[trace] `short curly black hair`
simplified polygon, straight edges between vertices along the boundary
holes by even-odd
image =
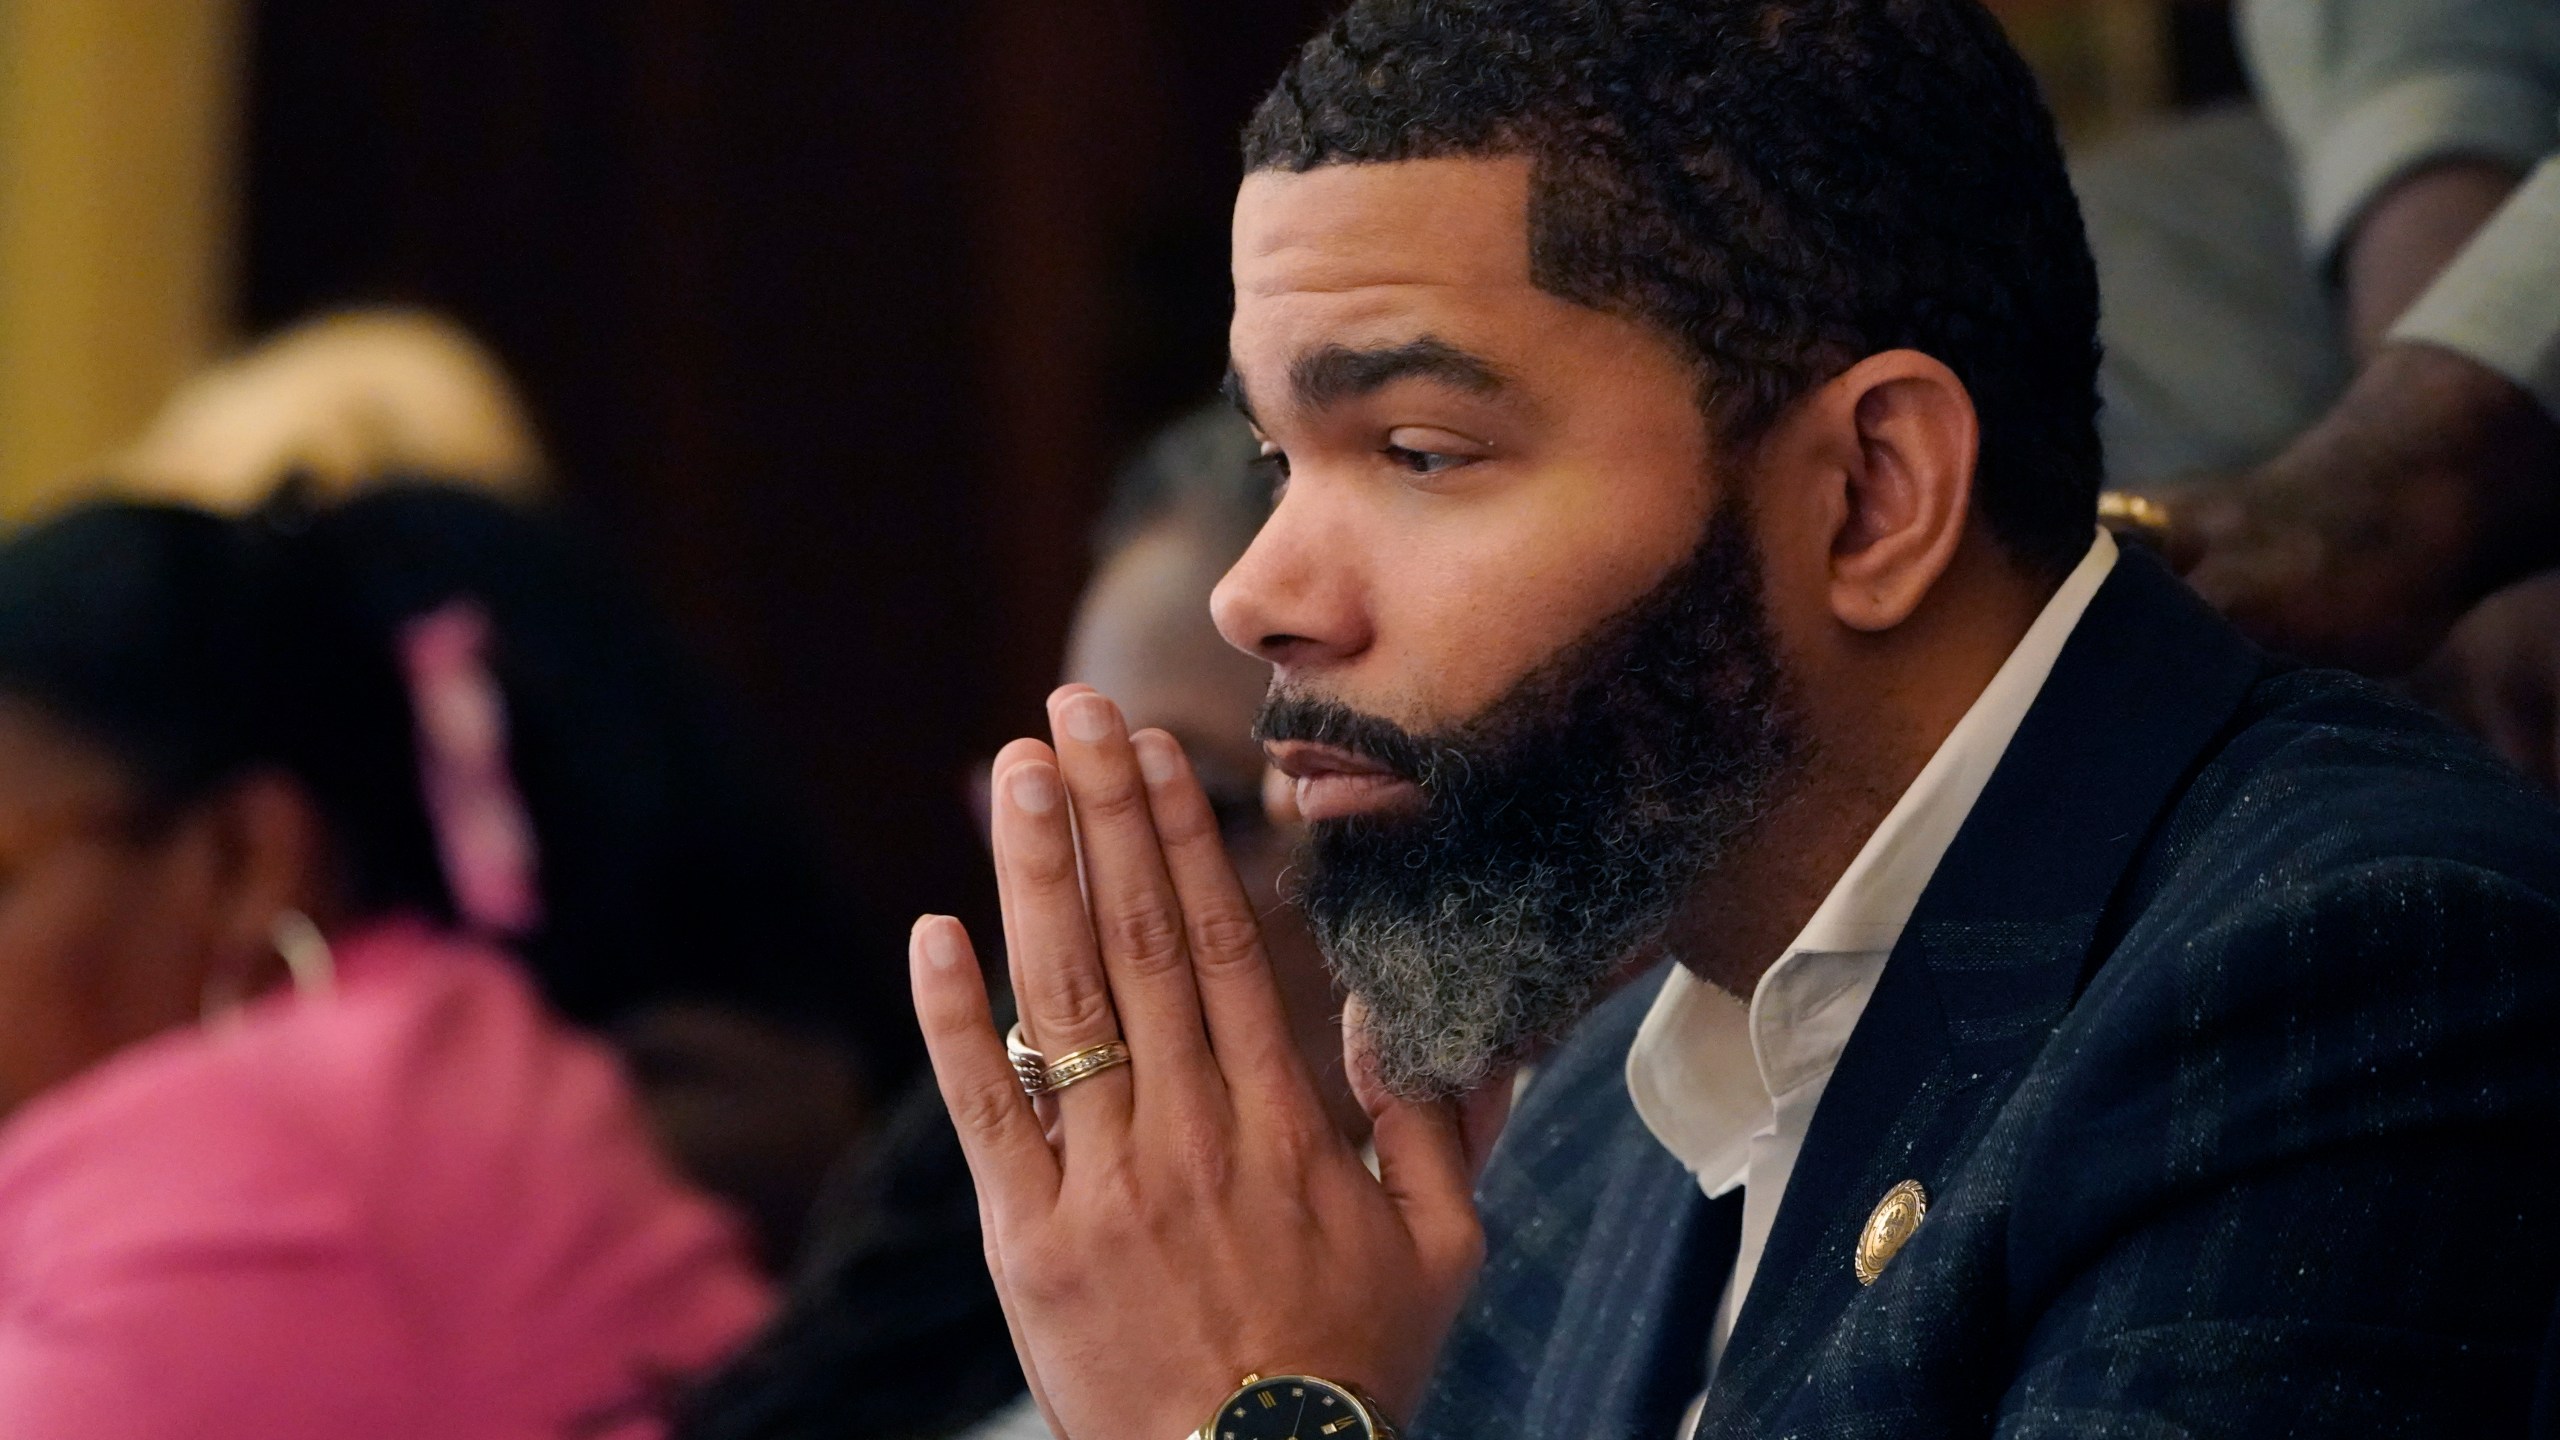
[[[1535,166],[1529,218],[1533,276],[1550,293],[1659,327],[1702,365],[1706,411],[1726,444],[1748,446],[1795,399],[1865,355],[1908,346],[1945,362],[1970,390],[1983,430],[1974,493],[1994,535],[2024,563],[2047,575],[2064,572],[2089,546],[2102,467],[2096,424],[2096,274],[2052,122],[2031,73],[1977,0],[1357,0],[1299,54],[1246,126],[1247,172],[1452,156],[1527,154]]]

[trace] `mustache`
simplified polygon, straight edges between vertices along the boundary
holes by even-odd
[[[1384,767],[1400,778],[1421,785],[1437,767],[1433,763],[1446,746],[1416,734],[1388,720],[1353,709],[1337,701],[1288,693],[1275,688],[1266,698],[1251,731],[1255,742],[1299,741],[1327,745],[1355,753]]]

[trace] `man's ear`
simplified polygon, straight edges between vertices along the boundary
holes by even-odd
[[[1829,609],[1838,622],[1856,631],[1890,630],[1908,620],[1948,567],[1967,526],[1980,428],[1968,391],[1948,366],[1915,350],[1892,350],[1865,358],[1828,382],[1802,403],[1787,426],[1814,449],[1837,490],[1827,497]]]
[[[233,783],[214,799],[205,820],[213,827],[217,856],[210,963],[216,975],[244,985],[274,959],[275,921],[286,911],[312,912],[326,906],[332,876],[331,845],[325,821],[301,785],[281,772],[256,772]]]

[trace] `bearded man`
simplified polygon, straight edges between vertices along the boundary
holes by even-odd
[[[2096,530],[2095,281],[2047,114],[1991,18],[1966,0],[1361,0],[1301,54],[1250,124],[1234,229],[1233,383],[1282,488],[1274,514],[1214,599],[1222,632],[1274,667],[1262,738],[1314,832],[1304,899],[1353,1003],[1353,1069],[1374,1122],[1376,1176],[1323,1120],[1208,808],[1177,746],[1080,686],[1052,697],[1052,743],[1017,741],[996,765],[995,849],[1022,1033],[1007,1056],[956,922],[919,921],[912,969],[923,1027],[979,1188],[989,1257],[1035,1395],[1070,1440],[1447,1437],[2480,1434],[2521,1427],[2560,1270],[2538,1165],[2560,1098],[2560,821],[2486,754],[2368,685],[2271,663],[2143,556]],[[1514,1065],[1540,1055],[1538,1075],[1474,1191]]]

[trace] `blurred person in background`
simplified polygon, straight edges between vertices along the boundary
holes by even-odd
[[[1222,401],[1167,425],[1119,475],[1096,535],[1094,568],[1072,623],[1063,675],[1121,696],[1134,723],[1160,726],[1184,740],[1257,910],[1297,1037],[1332,1119],[1356,1141],[1369,1126],[1344,1077],[1339,997],[1300,912],[1285,901],[1286,869],[1300,834],[1284,794],[1264,804],[1265,761],[1250,732],[1268,686],[1268,667],[1224,644],[1210,619],[1208,595],[1269,514],[1272,483],[1249,427]],[[686,1440],[902,1440],[965,1435],[974,1440],[1034,1440],[1049,1434],[1028,1394],[985,1266],[975,1198],[941,1095],[927,1081],[909,1094],[841,1201],[842,1227],[824,1240],[766,1340],[700,1398]]]
[[[2479,733],[2547,786],[2560,779],[2560,574],[2527,578],[2560,560],[2560,160],[2560,7],[2547,0],[2241,0],[2240,35],[2261,106],[2213,113],[2087,158],[2075,169],[2105,294],[2104,426],[2112,481],[2168,502],[2170,551],[2199,589],[2263,642],[2316,659],[2395,676]]]
[[[464,328],[439,314],[412,308],[369,308],[325,314],[300,322],[201,372],[178,389],[139,437],[104,464],[119,491],[172,499],[237,513],[261,505],[287,475],[299,475],[322,496],[337,498],[385,476],[428,473],[522,500],[543,494],[549,468],[525,406],[498,359]]]
[[[449,486],[376,482],[329,514],[328,526],[365,559],[349,584],[367,622],[383,634],[464,596],[485,611],[497,638],[489,660],[500,690],[511,698],[510,745],[534,828],[558,839],[544,854],[542,915],[520,938],[522,957],[559,1013],[612,1039],[630,1070],[655,1131],[684,1172],[748,1218],[762,1258],[777,1273],[790,1264],[827,1175],[866,1130],[876,1097],[894,1092],[914,1069],[918,1043],[884,943],[837,894],[806,824],[762,775],[735,725],[626,581],[561,517]]]
[[[1063,681],[1090,685],[1117,698],[1136,724],[1165,730],[1181,741],[1216,812],[1224,838],[1266,927],[1266,939],[1294,1026],[1334,1124],[1356,1140],[1367,1136],[1369,1122],[1345,1079],[1340,1025],[1342,1000],[1300,911],[1285,895],[1286,871],[1300,836],[1292,790],[1271,771],[1251,731],[1269,687],[1269,666],[1227,644],[1212,623],[1207,598],[1270,513],[1273,477],[1250,428],[1232,406],[1220,400],[1165,428],[1123,474],[1101,524],[1097,563],[1071,629]]]
[[[100,489],[241,513],[294,486],[302,503],[331,504],[389,487],[402,498],[359,508],[348,524],[385,534],[370,549],[361,595],[385,628],[463,592],[487,606],[507,643],[496,658],[506,690],[541,692],[518,748],[542,760],[537,822],[574,828],[580,843],[553,859],[561,892],[524,955],[555,1007],[614,1040],[632,1071],[656,1132],[684,1172],[744,1214],[767,1266],[787,1268],[826,1176],[868,1122],[872,1098],[903,1084],[919,1054],[893,967],[857,957],[895,954],[893,937],[864,930],[823,869],[814,834],[751,761],[744,739],[631,586],[583,542],[574,518],[548,499],[549,464],[521,397],[495,355],[452,319],[418,309],[373,308],[323,314],[289,327],[181,385],[140,437],[107,461]]]
[[[75,509],[0,544],[0,1221],[0,1409],[15,1432],[55,1437],[640,1436],[658,1433],[669,1388],[718,1361],[762,1319],[770,1302],[732,1221],[668,1170],[610,1053],[566,1027],[512,953],[570,937],[598,815],[549,804],[551,770],[577,759],[549,745],[544,686],[506,687],[492,661],[512,644],[490,606],[464,594],[420,612],[389,604],[376,579],[415,575],[400,553],[445,498],[392,492],[308,515],[280,505],[235,520],[176,505],[113,501]],[[544,979],[571,1011],[618,983],[570,939]]]

